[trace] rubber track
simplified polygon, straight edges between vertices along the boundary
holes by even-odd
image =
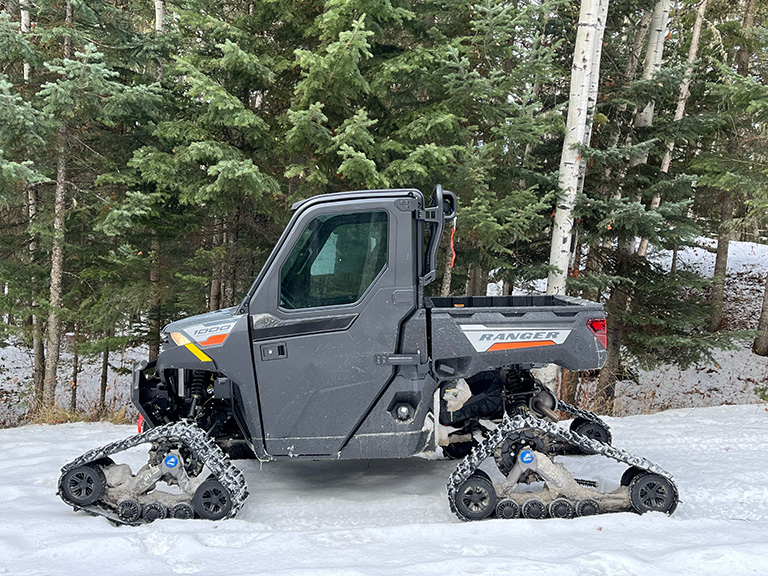
[[[214,441],[197,425],[184,422],[175,422],[154,428],[139,434],[90,450],[63,467],[58,484],[57,494],[76,511],[81,510],[96,516],[102,516],[115,523],[119,524],[140,525],[146,521],[126,522],[120,519],[115,510],[99,501],[87,506],[78,505],[66,499],[61,488],[62,479],[71,469],[94,462],[140,445],[165,440],[182,443],[207,467],[215,479],[221,483],[230,493],[233,505],[226,517],[233,518],[242,507],[248,495],[246,482],[242,471],[237,468]],[[189,495],[190,501],[193,495]]]
[[[573,445],[580,449],[604,456],[647,472],[657,474],[667,479],[674,489],[675,500],[679,499],[678,491],[671,474],[649,460],[632,455],[625,451],[562,428],[552,422],[532,417],[516,416],[512,418],[506,417],[502,422],[484,441],[477,445],[467,457],[459,463],[455,471],[450,475],[447,487],[449,503],[452,511],[462,522],[471,520],[458,511],[455,504],[455,494],[460,485],[476,471],[482,462],[492,455],[497,447],[509,436],[527,429],[532,429],[545,434],[551,438]]]

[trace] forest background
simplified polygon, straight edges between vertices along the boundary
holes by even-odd
[[[461,210],[455,241],[457,265],[451,270],[445,244],[440,279],[430,287],[435,294],[485,294],[489,281],[500,282],[505,293],[527,290],[547,273],[580,5],[568,0],[505,1],[317,0],[209,1],[2,0],[0,12],[0,343],[22,343],[34,359],[27,401],[30,413],[56,419],[56,389],[68,389],[70,411],[77,409],[77,375],[84,359],[100,357],[106,370],[110,350],[147,344],[150,358],[158,353],[161,326],[179,317],[235,305],[251,283],[288,220],[292,202],[317,194],[353,189],[416,187],[428,194],[437,182],[458,194]],[[655,1],[614,0],[607,10],[596,96],[589,104],[591,137],[578,147],[582,164],[567,293],[605,302],[609,320],[609,360],[600,374],[564,375],[560,391],[569,402],[590,379],[598,384],[589,405],[610,414],[617,381],[658,363],[686,365],[711,360],[712,350],[748,342],[755,354],[768,355],[768,293],[756,332],[733,332],[722,312],[729,239],[768,243],[768,3],[764,0]],[[704,243],[715,238],[715,275],[710,280],[677,265],[677,252]],[[59,383],[62,341],[73,355],[72,377]],[[661,249],[672,251],[671,263],[648,257]]]

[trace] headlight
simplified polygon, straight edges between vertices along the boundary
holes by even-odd
[[[191,342],[183,333],[179,332],[171,332],[170,337],[176,345],[181,346],[191,343]]]

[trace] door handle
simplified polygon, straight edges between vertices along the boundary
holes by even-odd
[[[260,346],[261,358],[262,361],[266,361],[287,358],[287,344],[284,342],[277,342],[279,343],[263,344]]]

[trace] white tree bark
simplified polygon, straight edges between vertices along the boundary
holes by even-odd
[[[600,75],[599,70],[602,53],[603,39],[608,9],[608,0],[600,3],[598,11],[598,22],[602,23],[598,31],[596,40],[593,44],[593,53],[592,58],[593,68],[590,74],[590,82],[588,96],[588,106],[589,112],[587,116],[587,122],[585,130],[584,145],[586,146],[590,145],[597,102]],[[581,193],[583,189],[586,172],[586,161],[581,157],[579,164],[579,182],[577,188],[577,193]],[[576,251],[572,251],[571,260],[572,260]]]
[[[564,294],[570,256],[573,222],[572,212],[579,183],[580,166],[582,161],[581,154],[578,148],[587,144],[587,126],[590,122],[589,118],[594,112],[594,99],[590,102],[593,77],[599,77],[599,57],[602,51],[595,44],[601,44],[609,0],[582,0],[573,62],[566,130],[560,166],[559,185],[561,193],[554,220],[549,264],[551,268],[548,278],[547,294]],[[597,78],[595,78],[595,98],[597,86]]]
[[[607,0],[600,2],[598,10],[598,25],[595,40],[592,44],[593,53],[592,56],[592,68],[590,72],[590,79],[588,97],[588,102],[589,112],[587,116],[587,123],[585,131],[585,145],[590,144],[599,88],[600,70],[600,66],[605,28],[608,11],[609,3]],[[582,168],[585,167],[585,162],[582,158],[581,162]]]
[[[642,78],[649,81],[660,69],[662,64],[664,45],[667,34],[669,15],[671,7],[671,0],[659,0],[655,6],[651,20]],[[635,128],[651,127],[654,113],[655,103],[652,99],[644,108],[636,113],[634,121]],[[635,166],[646,163],[648,158],[648,151],[634,156],[630,160],[630,166]]]
[[[44,387],[45,356],[44,349],[43,318],[34,311],[31,317],[32,323],[32,344],[34,359],[33,379],[35,390],[35,407],[40,408]],[[38,211],[38,200],[36,188],[28,184],[26,188],[27,202],[27,210],[30,226],[35,222]],[[23,36],[31,31],[31,17],[29,9],[29,0],[20,0],[20,31]],[[39,239],[37,234],[31,234],[28,247],[32,264],[36,261],[39,247]],[[29,62],[23,62],[23,77],[25,82],[29,82],[31,75],[31,66]],[[37,302],[32,302],[33,309],[37,307]]]
[[[165,0],[154,0],[155,18],[155,31],[159,33],[164,33],[165,29],[164,27],[164,23],[166,8],[166,4]]]
[[[29,7],[29,0],[20,0],[20,31],[24,36],[30,32],[31,22]],[[25,81],[29,81],[31,72],[31,65],[27,62],[23,62],[23,77]]]
[[[687,64],[680,90],[674,117],[674,121],[678,122],[683,119],[688,99],[690,95],[690,87],[694,64],[697,56],[704,16],[708,4],[708,0],[702,0],[697,11],[697,15],[692,34],[691,44],[687,58]],[[662,160],[661,167],[661,172],[665,174],[669,172],[672,158],[672,152],[674,148],[674,140],[667,142],[665,154]],[[646,256],[649,240],[644,238],[641,242],[637,252],[638,256]],[[655,195],[650,204],[650,209],[653,210],[660,206],[661,198],[659,194]]]

